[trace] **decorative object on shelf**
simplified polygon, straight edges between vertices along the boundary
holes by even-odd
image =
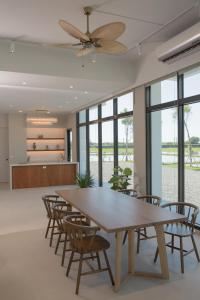
[[[38,137],[38,139],[43,139],[44,138],[43,134],[39,134]]]
[[[27,156],[27,163],[30,162],[30,156]]]
[[[57,151],[58,150],[60,149],[60,145],[58,143],[56,146]]]
[[[128,189],[126,188],[130,185],[129,180],[130,182],[130,177],[132,174],[132,170],[129,168],[124,168],[124,169],[120,167],[117,167],[113,169],[114,172],[111,178],[108,182],[108,183],[112,184],[111,189],[116,190]]]
[[[65,159],[65,155],[62,153],[60,153],[58,157],[58,161],[64,161]]]
[[[78,174],[76,177],[76,182],[79,186],[81,188],[93,187],[94,185],[94,179],[91,175],[87,174],[81,175],[82,174]]]
[[[49,146],[47,144],[46,146],[46,150],[49,150]]]
[[[33,150],[36,150],[37,148],[35,141],[32,145]]]

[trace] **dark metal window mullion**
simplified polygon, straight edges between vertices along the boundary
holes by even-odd
[[[90,153],[89,148],[90,144],[89,135],[89,109],[87,109],[86,112],[86,173],[89,174],[90,174]]]
[[[98,150],[99,148],[98,153],[98,170],[99,186],[102,186],[102,122],[100,121],[101,119],[101,105],[98,105],[98,121],[99,119],[98,126]]]
[[[114,168],[118,167],[118,116],[117,118],[118,107],[117,98],[114,98],[113,101],[113,113],[114,117],[113,124],[113,134],[114,140],[113,138],[114,148]]]
[[[178,201],[180,202],[184,202],[184,155],[184,105],[178,105]],[[178,99],[183,99],[184,95],[183,94],[184,86],[183,88],[184,83],[183,74],[179,75],[178,76]]]
[[[151,131],[151,112],[146,112],[146,186],[147,194],[152,194],[152,154],[151,156],[152,150]],[[148,86],[145,91],[145,95],[146,107],[149,107],[151,99],[150,98],[151,93],[150,92],[151,88],[152,87]]]
[[[79,146],[80,148],[79,133],[80,128],[79,125],[79,113],[80,112],[76,113],[76,141],[77,147],[76,151],[77,155],[77,160],[79,163],[79,173],[80,171],[80,153]]]

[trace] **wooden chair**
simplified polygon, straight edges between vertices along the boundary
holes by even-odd
[[[57,204],[61,204],[65,205],[66,204],[68,208],[68,210],[71,210],[71,205],[68,204],[64,201],[59,200],[59,196],[55,195],[46,195],[42,197],[42,199],[43,201],[46,209],[48,221],[47,230],[46,228],[45,238],[47,238],[49,231],[51,228],[50,245],[51,247],[52,245],[53,237],[54,235],[59,233],[60,232],[56,232],[55,229],[58,228],[58,224],[57,224],[53,209],[54,205]]]
[[[139,253],[140,245],[140,241],[143,240],[151,239],[157,237],[154,235],[148,235],[147,230],[147,228],[141,228],[136,230],[137,234],[137,253]],[[160,206],[161,198],[157,196],[153,195],[145,195],[137,197],[137,199],[143,201],[143,202],[151,204],[156,206]],[[124,237],[123,244],[125,243],[127,236],[128,232],[126,230]]]
[[[180,251],[181,272],[184,273],[184,257],[194,251],[198,262],[200,262],[200,260],[199,256],[194,237],[194,228],[197,216],[199,212],[199,208],[195,205],[190,203],[178,202],[174,202],[172,203],[166,204],[162,206],[162,207],[178,213],[184,214],[186,216],[187,220],[183,222],[174,224],[169,224],[165,226],[165,233],[171,236],[171,241],[168,243],[166,243],[166,246],[171,248],[171,252],[174,253],[174,249]],[[191,238],[192,243],[193,247],[192,249],[188,250],[183,249],[183,239],[185,238]],[[154,260],[155,263],[156,261],[159,253],[158,248],[157,248]],[[179,245],[181,246],[175,246],[175,238],[179,239]]]
[[[107,240],[100,236],[96,234],[99,228],[95,226],[88,226],[82,225],[81,221],[79,216],[69,216],[65,218],[64,226],[69,235],[70,241],[71,250],[72,250],[69,262],[67,269],[66,276],[68,276],[71,268],[72,262],[76,262],[79,261],[79,265],[78,272],[76,287],[76,295],[79,291],[80,280],[81,276],[99,272],[108,271],[112,285],[114,285],[114,282],[109,262],[106,251],[110,247],[110,243]],[[83,261],[91,259],[97,259],[97,263],[98,267],[97,269],[91,268],[91,271],[86,272],[82,272]],[[103,252],[106,264],[106,268],[102,268],[99,253],[99,252]],[[74,259],[74,253],[78,253],[80,257],[79,259]],[[93,253],[97,254],[94,257]]]
[[[69,248],[67,248],[67,243],[69,240],[67,232],[65,229],[64,225],[63,227],[64,217],[73,215],[77,215],[82,220],[83,224],[88,225],[88,223],[83,221],[83,219],[85,219],[84,215],[83,217],[80,212],[76,212],[71,210],[66,203],[56,203],[53,207],[54,216],[56,220],[58,226],[57,229],[59,235],[58,238],[55,250],[55,254],[57,254],[58,248],[60,243],[64,243],[63,248],[62,255],[61,266],[63,266],[64,265],[65,255],[67,251],[71,251],[71,249]],[[64,235],[64,239],[62,241],[62,235]]]

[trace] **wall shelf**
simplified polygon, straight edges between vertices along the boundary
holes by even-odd
[[[45,152],[52,151],[50,152],[55,151],[65,151],[65,149],[51,149],[45,150],[47,149],[42,149],[34,150],[28,149],[27,152]]]
[[[27,138],[27,140],[36,140],[40,141],[45,140],[64,140],[64,138]]]

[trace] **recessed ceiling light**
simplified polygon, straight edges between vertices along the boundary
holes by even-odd
[[[76,96],[73,98],[76,100],[79,98]]]
[[[50,111],[45,112],[48,114],[50,114]]]
[[[22,85],[27,85],[27,83],[28,82],[24,81],[23,80]]]
[[[20,110],[17,112],[21,113],[24,111]]]
[[[88,91],[84,91],[84,94],[88,94]]]
[[[72,85],[70,85],[70,89],[73,89],[75,87]]]

